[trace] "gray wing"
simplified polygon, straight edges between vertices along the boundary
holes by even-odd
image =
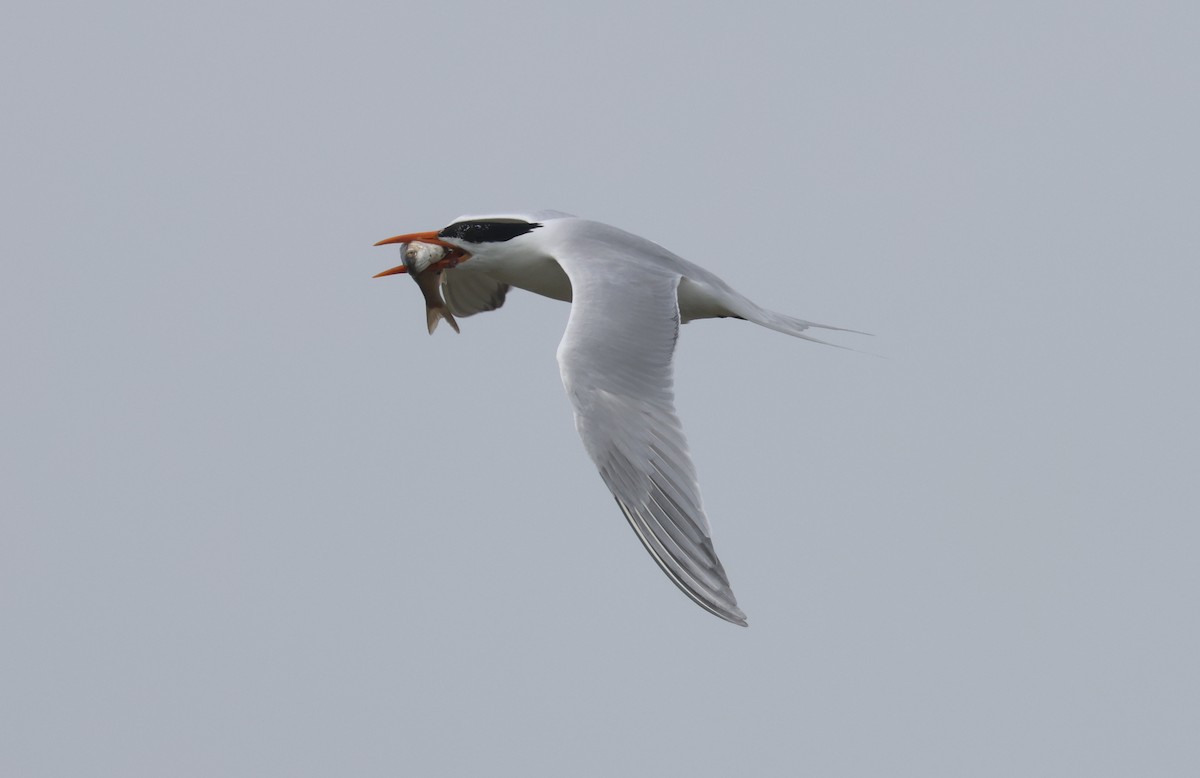
[[[599,257],[577,258],[559,255],[558,260],[570,278],[574,297],[569,322],[558,352],[563,381],[574,408],[577,429],[588,452],[635,533],[664,572],[688,596],[707,611],[736,624],[747,625],[714,548],[700,496],[697,477],[673,400],[673,355],[679,324],[677,289],[681,276],[657,268]]]
[[[477,313],[498,309],[504,302],[510,285],[498,281],[483,273],[471,270],[469,263],[464,263],[458,267],[444,273],[442,290],[451,312],[457,316],[466,317]]]

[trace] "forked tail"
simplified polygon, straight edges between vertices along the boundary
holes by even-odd
[[[871,335],[869,333],[853,329],[821,324],[801,319],[761,308],[757,308],[753,315],[743,317],[767,328],[802,339],[847,350],[856,350],[851,348],[817,338],[803,332],[812,328],[866,335]]]

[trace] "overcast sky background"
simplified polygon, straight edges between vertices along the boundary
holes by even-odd
[[[0,774],[7,776],[456,776],[461,775],[1188,776],[1200,773],[1200,576],[1197,297],[1200,290],[1200,13],[1194,3],[649,4],[637,3],[243,3],[27,3],[8,9],[1,39],[4,276],[0,280]],[[439,228],[460,214],[551,207],[619,225],[712,269],[761,305],[877,334],[837,338],[884,358],[814,345],[731,320],[686,325],[676,361],[678,394],[720,554],[752,626],[742,630],[704,613],[673,588],[636,541],[577,441],[554,356],[569,306],[514,291],[504,308],[426,336],[419,292],[407,279],[370,280],[399,256],[371,243],[399,232]]]

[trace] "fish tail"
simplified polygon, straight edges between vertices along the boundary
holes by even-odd
[[[451,327],[457,333],[461,333],[460,328],[448,307],[444,305],[427,307],[427,322],[428,332],[432,335],[441,320],[445,319]]]

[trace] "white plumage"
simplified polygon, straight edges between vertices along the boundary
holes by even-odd
[[[574,409],[576,426],[586,449],[635,533],[667,576],[694,601],[713,614],[741,626],[747,624],[712,542],[685,436],[674,409],[673,354],[680,324],[697,318],[736,317],[803,339],[816,340],[803,333],[810,327],[838,329],[768,311],[750,301],[712,273],[647,240],[607,225],[551,211],[526,214],[462,217],[440,231],[397,236],[380,243],[424,241],[447,247],[454,264],[445,274],[444,293],[451,312],[462,317],[500,307],[510,286],[573,303],[558,355],[563,382]]]

